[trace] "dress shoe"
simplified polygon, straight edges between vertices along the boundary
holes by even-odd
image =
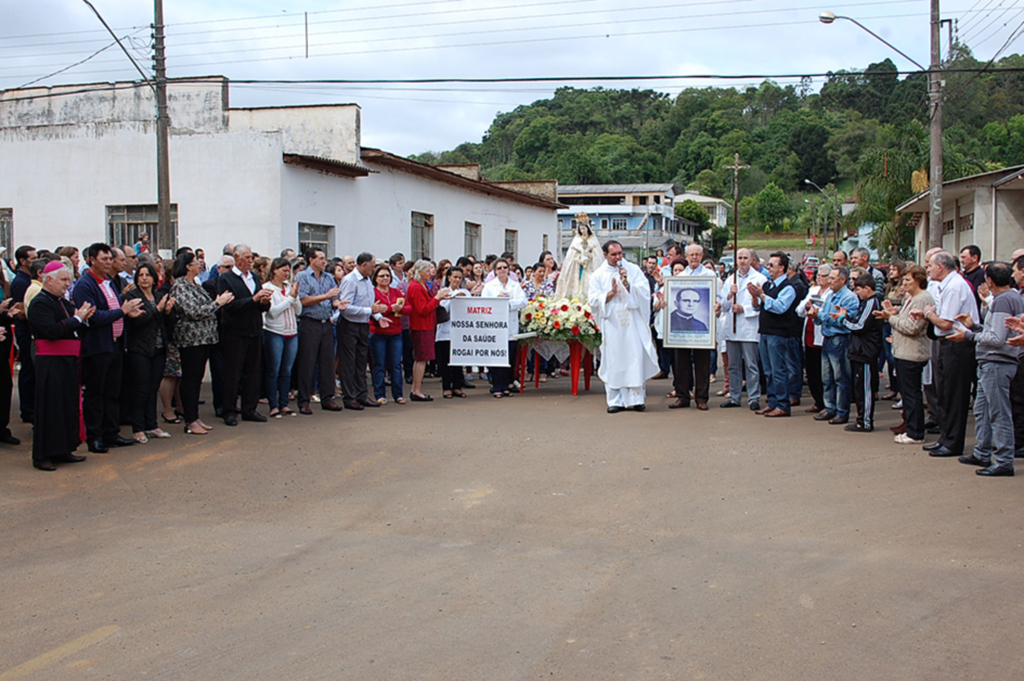
[[[841,425],[846,424],[850,421],[848,417],[842,417],[836,416],[831,419],[827,422],[831,425]]]
[[[57,470],[56,466],[49,460],[42,460],[38,461],[33,461],[33,467],[39,470],[48,471],[52,472]]]
[[[776,408],[764,414],[765,417],[770,418],[788,417],[792,414],[788,411],[786,411]]]
[[[725,401],[718,406],[721,408],[737,408],[742,406],[738,403],[730,401]]]
[[[661,380],[669,378],[668,374],[661,372],[660,372],[651,378],[653,379],[651,380]]]
[[[835,412],[827,410],[822,410],[813,417],[815,421],[829,421],[836,416]]]
[[[225,425],[233,427],[238,425],[237,416],[232,412],[226,412],[223,418]]]
[[[697,401],[696,405],[697,409],[702,411],[706,411],[709,409],[708,404],[707,402],[699,401]]]
[[[69,455],[53,460],[57,463],[77,463],[86,461],[87,457],[85,456],[80,456],[69,454]]]
[[[853,423],[845,426],[844,430],[851,432],[872,432],[873,428],[867,428],[861,424]]]
[[[609,414],[615,414],[621,412],[625,410],[625,408],[621,406],[611,406],[606,409]]]
[[[328,411],[339,412],[343,410],[342,406],[337,404],[333,400],[321,402],[321,408]],[[310,409],[308,413],[312,414],[312,410],[307,406],[306,409]]]
[[[344,408],[352,410],[363,410],[364,406],[357,401],[353,400],[352,401],[348,401],[344,403]]]
[[[380,407],[381,405],[374,401],[368,399],[364,400],[359,400],[359,403],[365,407],[376,408]]]
[[[242,419],[243,421],[254,422],[267,422],[267,417],[260,413],[255,411],[247,414],[243,414]]]
[[[95,453],[107,453],[109,449],[102,440],[96,440],[88,442],[88,451]]]
[[[818,413],[824,410],[824,407],[821,407],[817,405],[812,405],[812,406],[806,409],[805,412],[808,413]]]
[[[107,447],[124,447],[136,445],[136,441],[132,438],[126,438],[119,436],[104,441]]]
[[[689,408],[690,404],[688,400],[684,400],[683,398],[679,398],[674,402],[669,405],[669,409],[674,409]]]
[[[764,415],[768,413],[774,409],[770,407],[765,407],[760,409],[754,410],[754,413],[758,415]]]
[[[960,456],[960,453],[951,450],[943,446],[941,446],[928,452],[931,457],[941,458],[956,457]]]
[[[761,409],[759,402],[750,402],[749,405],[750,410],[756,413],[760,411]]]
[[[907,425],[904,420],[902,423],[896,426],[891,427],[890,430],[896,435],[908,432],[907,431]]]
[[[313,412],[309,404],[299,407],[299,413],[303,415],[312,415]],[[327,407],[323,407],[332,410],[340,410],[340,408],[334,409],[330,409]],[[337,406],[332,403],[327,403],[335,407]]]
[[[942,446],[940,442],[935,442],[922,446],[923,451],[932,451],[938,449]]]
[[[20,445],[21,443],[20,439],[17,438],[12,435],[8,434],[4,436],[0,436],[0,442],[12,445]]]
[[[791,398],[790,401],[790,405],[793,406],[798,406],[802,403],[801,402],[800,398]]]
[[[1009,466],[1005,466],[993,465],[983,469],[976,470],[976,475],[988,477],[1013,477],[1015,473],[1013,468]]]
[[[645,411],[646,407],[645,404],[637,404],[632,407],[634,411],[641,412]]]
[[[939,426],[936,426],[932,427],[926,428],[926,432],[930,434],[940,434],[941,430]]]
[[[938,423],[930,420],[925,422],[924,427],[926,429],[938,428]]]
[[[966,465],[970,465],[985,468],[990,467],[992,464],[991,460],[982,460],[975,457],[973,453],[967,456],[962,456],[958,458],[958,462]]]

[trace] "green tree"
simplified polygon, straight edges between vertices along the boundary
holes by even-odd
[[[695,231],[698,236],[710,227],[711,223],[708,211],[695,201],[691,199],[688,199],[675,206],[675,216],[681,218],[689,220],[697,224]]]
[[[769,182],[767,186],[754,197],[753,212],[753,218],[758,228],[763,225],[773,231],[781,230],[785,219],[789,216],[791,210],[789,201],[785,193],[773,182]]]

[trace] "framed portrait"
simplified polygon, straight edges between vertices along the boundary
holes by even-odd
[[[694,276],[692,277],[671,277],[664,280],[664,293],[666,305],[663,334],[664,346],[672,348],[708,349],[712,350],[716,349],[716,318],[714,310],[719,280],[716,276]]]

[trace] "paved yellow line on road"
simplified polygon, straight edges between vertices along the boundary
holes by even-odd
[[[0,674],[0,681],[10,681],[21,678],[47,667],[70,655],[74,654],[111,636],[122,629],[116,625],[110,625],[95,630],[81,637],[41,655],[18,666]]]

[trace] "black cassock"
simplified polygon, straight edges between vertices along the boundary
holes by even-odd
[[[33,300],[29,307],[27,318],[33,337],[36,341],[36,387],[33,435],[33,462],[47,460],[58,462],[72,454],[82,440],[80,433],[80,409],[79,352],[75,347],[83,329],[82,323],[74,317],[74,306],[66,300],[55,296],[44,289]]]

